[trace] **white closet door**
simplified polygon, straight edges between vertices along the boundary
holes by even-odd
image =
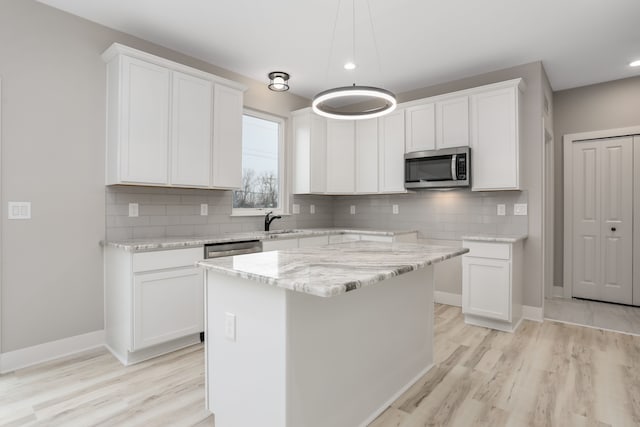
[[[634,152],[634,193],[633,197],[634,201],[634,225],[635,223],[633,238],[634,243],[633,254],[633,262],[636,267],[636,273],[634,274],[633,295],[633,305],[640,306],[640,136],[636,135],[633,140]]]
[[[574,231],[573,296],[603,301],[628,304],[632,304],[632,252],[633,154],[632,137],[577,142],[573,145],[574,155],[573,195]]]

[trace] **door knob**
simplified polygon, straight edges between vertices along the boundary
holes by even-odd
[[[611,231],[614,232],[616,231],[616,227],[611,227]]]

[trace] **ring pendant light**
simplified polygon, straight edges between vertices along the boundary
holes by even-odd
[[[328,118],[337,119],[355,120],[376,118],[390,113],[395,110],[397,103],[395,96],[392,92],[381,88],[370,86],[360,86],[355,84],[351,86],[338,87],[320,92],[313,98],[312,108],[315,113]],[[355,62],[355,0],[352,0],[353,14],[353,21],[352,32],[353,40],[352,47],[353,51],[352,60]],[[379,55],[368,0],[367,5],[375,49],[379,64]],[[333,36],[335,40],[335,32],[338,16],[337,12],[334,24]],[[356,67],[354,63],[349,63],[350,67],[345,69],[351,70]],[[342,0],[340,0],[338,6],[339,11]],[[330,48],[333,50],[334,39]],[[329,60],[331,62],[331,53]]]

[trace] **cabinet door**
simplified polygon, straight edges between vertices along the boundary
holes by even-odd
[[[405,134],[404,111],[400,110],[383,117],[379,118],[379,190],[381,192],[404,192],[404,162]]]
[[[350,120],[327,120],[327,186],[326,191],[329,193],[345,193],[350,194],[355,192],[355,147],[354,122]]]
[[[463,256],[462,264],[463,268],[463,313],[511,322],[511,265],[509,261]]]
[[[123,57],[122,62],[122,86],[121,119],[122,127],[120,131],[120,181],[125,183],[168,184],[169,103],[170,73],[168,69],[139,60],[127,57]]]
[[[283,240],[275,240],[263,241],[263,252],[291,249],[298,247],[298,239],[285,239]]]
[[[195,267],[185,268],[146,273],[139,273],[134,275],[133,309],[133,341],[131,350],[134,351],[182,337],[204,331],[203,294],[203,274],[202,269]]]
[[[213,84],[209,81],[178,72],[173,72],[173,80],[171,159],[171,184],[208,187],[210,183],[211,173],[210,166],[212,139]]]
[[[326,125],[326,120],[311,112],[310,123],[310,193],[322,193],[326,192],[327,178],[326,180],[327,166]]]
[[[214,104],[213,135],[212,186],[218,188],[240,188],[242,176],[242,127],[243,105],[243,95],[242,91],[217,84],[214,85]]]
[[[468,96],[457,98],[436,103],[436,144],[437,148],[449,148],[469,145],[469,105]]]
[[[315,236],[311,237],[300,238],[298,244],[300,248],[307,247],[321,246],[329,244],[329,236]]]
[[[488,190],[510,190],[519,189],[519,159],[518,110],[517,87],[512,87],[473,95],[471,99],[471,157],[472,189],[477,191]]]
[[[378,191],[378,123],[376,118],[369,120],[362,120],[356,121],[355,138],[355,148],[356,176],[355,191],[359,193],[374,193]]]
[[[432,102],[428,104],[412,107],[406,109],[406,134],[405,153],[428,150],[434,150],[436,146],[435,106]]]

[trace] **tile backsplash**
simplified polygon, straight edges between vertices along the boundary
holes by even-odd
[[[396,230],[417,229],[421,238],[428,239],[459,240],[464,234],[527,234],[529,216],[513,216],[513,205],[517,203],[527,203],[527,192],[472,192],[468,190],[448,191],[422,191],[404,194],[360,196],[325,196],[293,195],[291,202],[300,205],[300,213],[284,217],[271,223],[273,229],[334,227],[367,228]],[[263,217],[249,217],[231,216],[232,191],[174,188],[113,186],[106,188],[106,239],[111,240],[181,236],[203,236],[231,232],[263,230]],[[139,217],[128,217],[128,203],[139,203]],[[506,216],[497,215],[497,204],[506,204]],[[205,202],[208,206],[208,215],[200,216],[200,206]],[[398,214],[393,214],[393,205],[398,205]],[[310,213],[311,204],[315,205],[315,214]],[[355,214],[350,214],[351,206],[355,206]]]
[[[526,234],[528,229],[528,216],[513,216],[514,203],[528,203],[527,191],[473,192],[466,190],[455,190],[451,191],[420,191],[413,193],[389,195],[355,196],[334,196],[334,227],[356,227],[388,229],[392,230],[417,229],[421,238],[430,239],[457,240],[468,234]],[[506,215],[502,216],[497,215],[497,204],[506,204]],[[393,205],[398,205],[398,214],[393,214]],[[355,206],[355,214],[351,214],[351,206]]]
[[[122,186],[106,187],[106,240],[113,240],[181,236],[203,236],[223,233],[262,230],[264,225],[263,217],[247,217],[231,216],[232,204],[232,192],[220,190]],[[333,226],[333,201],[332,197],[316,196],[293,196],[292,203],[300,204],[300,214],[287,216],[272,223],[272,229],[293,228],[313,228]],[[128,217],[128,203],[139,203],[139,217]],[[200,216],[200,204],[208,204],[208,215]],[[310,214],[310,204],[315,204],[315,214]]]

